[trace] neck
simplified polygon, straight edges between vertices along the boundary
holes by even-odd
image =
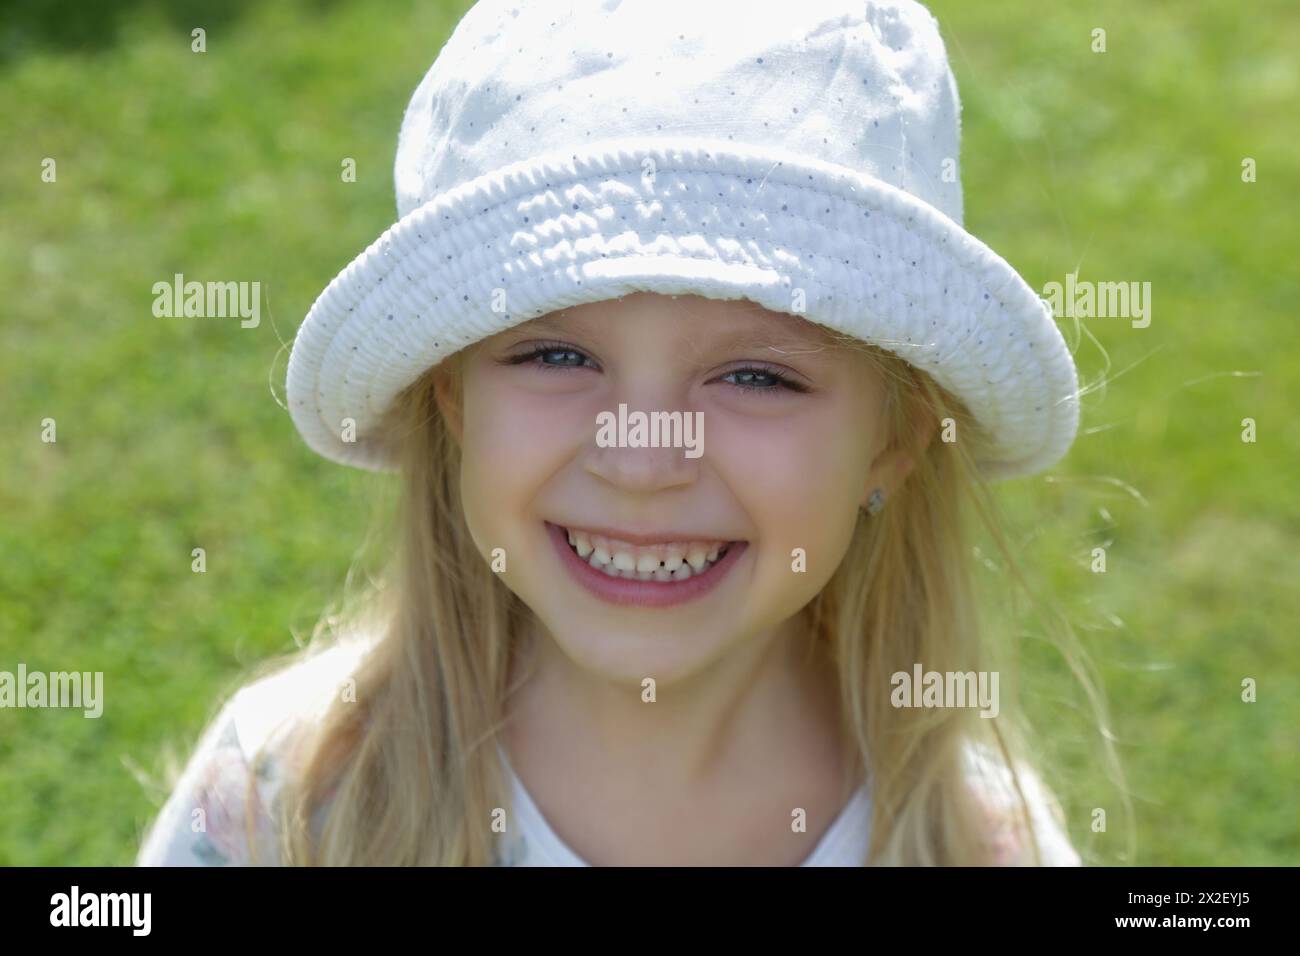
[[[532,647],[531,668],[508,705],[505,747],[515,766],[543,764],[604,789],[612,780],[619,789],[682,793],[742,783],[746,777],[757,785],[775,769],[782,773],[813,772],[843,758],[836,677],[824,649],[813,642],[801,615],[765,633],[747,638],[716,661],[684,679],[655,685],[655,702],[645,702],[640,682],[614,681],[576,666],[547,632],[537,626],[524,646]],[[847,790],[852,772],[845,765],[841,775]]]

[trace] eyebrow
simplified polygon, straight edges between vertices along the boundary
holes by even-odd
[[[524,322],[505,331],[523,334],[545,334],[560,338],[565,332],[555,321],[548,316],[543,316]]]
[[[708,344],[708,348],[720,351],[769,351],[785,355],[805,355],[819,353],[827,350],[832,343],[806,334],[802,335],[784,330],[766,329],[742,329],[711,340]]]

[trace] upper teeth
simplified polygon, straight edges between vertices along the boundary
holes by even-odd
[[[580,557],[587,559],[590,565],[612,576],[661,581],[684,580],[701,571],[718,559],[728,544],[722,541],[696,541],[667,543],[650,546],[640,546],[581,531],[567,530],[568,541]]]

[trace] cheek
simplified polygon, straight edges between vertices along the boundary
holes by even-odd
[[[802,548],[807,557],[808,577],[800,576],[803,582],[819,587],[837,566],[851,538],[869,464],[874,423],[861,404],[827,401],[815,404],[799,414],[767,420],[760,419],[720,421],[705,443],[716,467],[754,525],[761,547],[759,573],[790,573],[793,549]]]
[[[461,485],[467,520],[476,541],[483,543],[480,530],[501,539],[518,533],[518,524],[544,484],[564,464],[580,421],[572,402],[511,387],[507,382],[495,381],[489,372],[468,379],[465,386]]]

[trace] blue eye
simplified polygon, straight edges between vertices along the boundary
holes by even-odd
[[[535,357],[539,357],[545,365],[557,366],[578,367],[583,366],[586,357],[574,350],[554,349],[547,349],[535,353]]]
[[[721,380],[747,391],[759,393],[773,393],[787,390],[797,392],[807,392],[806,387],[783,376],[773,370],[756,367],[746,367],[729,372],[721,376]]]
[[[505,363],[511,365],[530,365],[549,370],[598,366],[584,353],[570,346],[557,343],[542,343],[526,352],[506,359]]]

